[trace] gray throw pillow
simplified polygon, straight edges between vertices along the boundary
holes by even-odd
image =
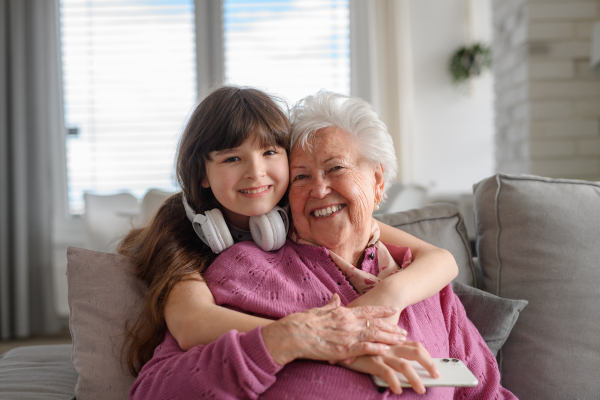
[[[472,287],[463,284],[459,282],[453,282],[452,285],[453,292],[457,295],[466,311],[467,316],[477,329],[495,357],[507,339],[521,312],[528,303],[526,300],[515,300],[502,298]]]
[[[78,375],[76,391],[76,397],[83,400],[96,399],[128,399],[129,390],[135,379],[121,363],[121,348],[125,333],[125,323],[139,315],[142,307],[143,297],[147,289],[141,280],[133,276],[129,257],[70,247],[67,251],[68,265],[67,269],[68,289],[68,298],[70,309],[70,327],[73,344],[72,360]]]
[[[455,257],[459,270],[459,275],[453,280],[471,286],[477,286],[476,282],[478,274],[474,265],[466,229],[458,208],[450,204],[441,203],[430,205],[417,209],[391,214],[376,216],[378,220],[412,235],[435,246],[446,249]]]
[[[474,185],[474,198],[479,260],[483,272],[484,290],[503,297],[528,300],[529,304],[521,314],[502,350],[500,367],[503,385],[521,399],[597,399],[600,389],[600,182],[554,179],[525,175],[498,174]]]

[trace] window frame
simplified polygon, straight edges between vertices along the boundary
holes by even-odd
[[[210,89],[222,84],[224,79],[223,20],[223,0],[194,0],[197,78],[198,98],[202,98]],[[68,198],[65,136],[66,128],[64,118],[64,102],[62,72],[57,87],[61,100],[59,107],[61,126],[60,135],[52,140],[52,174],[54,181],[53,201],[54,205],[54,221],[53,228],[54,243],[61,248],[70,245],[83,246],[85,242],[85,229],[82,215],[69,213]],[[351,94],[369,101],[373,100],[371,80],[373,59],[370,55],[369,26],[371,26],[367,3],[362,0],[349,0],[350,26],[350,72]],[[59,67],[62,71],[60,52],[62,48],[59,31],[58,57]]]

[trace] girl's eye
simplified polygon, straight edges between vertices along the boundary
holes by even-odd
[[[273,150],[269,150],[267,151],[262,155],[267,156],[278,154],[277,153],[277,151]]]
[[[241,160],[240,159],[239,157],[230,157],[226,159],[223,162],[227,163],[231,163],[237,161]]]

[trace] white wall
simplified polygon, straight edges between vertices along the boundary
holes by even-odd
[[[467,0],[421,0],[410,2],[410,15],[414,69],[414,92],[415,110],[414,131],[412,136],[413,158],[413,181],[429,188],[431,195],[453,194],[471,192],[473,184],[494,173],[494,125],[493,102],[493,79],[490,72],[477,79],[472,86],[472,92],[469,96],[454,86],[447,70],[449,59],[454,51],[467,43],[468,34],[467,21]],[[473,38],[491,45],[491,8],[489,0],[473,0]]]

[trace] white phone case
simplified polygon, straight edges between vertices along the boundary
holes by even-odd
[[[456,387],[472,387],[478,385],[478,380],[461,360],[453,358],[434,358],[433,360],[437,367],[440,374],[440,378],[432,378],[427,371],[417,361],[409,361],[421,379],[422,382],[425,387],[447,386]],[[411,387],[404,375],[397,371],[397,375],[402,387]],[[384,380],[377,376],[373,375],[372,377],[376,385],[384,387],[390,386]]]

